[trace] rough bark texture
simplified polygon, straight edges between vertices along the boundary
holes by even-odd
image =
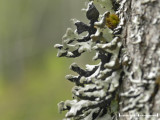
[[[160,119],[160,91],[158,90],[160,81],[159,77],[160,61],[160,0],[122,0],[120,3],[121,5],[117,13],[121,16],[121,20],[123,17],[125,21],[123,28],[122,36],[122,40],[124,48],[126,48],[128,55],[130,55],[131,63],[132,61],[130,68],[125,71],[125,77],[124,75],[122,90],[125,93],[122,93],[122,103],[120,108],[121,114],[136,115],[136,114],[143,115],[141,114],[148,115],[155,115],[159,114],[159,117],[155,116],[149,117],[148,116],[142,117],[136,117],[132,116],[128,117],[121,117],[122,120],[126,119],[126,120],[130,119],[134,120],[149,119],[154,120]]]

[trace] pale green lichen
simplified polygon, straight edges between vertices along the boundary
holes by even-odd
[[[118,106],[118,102],[116,98],[117,96],[117,91],[120,84],[120,80],[122,76],[122,61],[120,56],[122,45],[121,41],[119,36],[115,36],[111,41],[106,35],[107,28],[106,23],[106,17],[111,13],[107,11],[102,15],[99,15],[99,12],[94,5],[93,2],[89,2],[86,10],[86,17],[90,20],[90,24],[88,25],[75,19],[74,22],[77,28],[74,32],[72,29],[68,28],[66,33],[63,38],[62,45],[58,44],[54,47],[58,49],[57,57],[69,57],[71,58],[78,57],[85,52],[96,51],[96,55],[93,58],[93,60],[100,60],[99,64],[93,65],[86,65],[86,69],[82,69],[75,63],[71,64],[70,69],[77,73],[77,76],[71,75],[67,75],[66,78],[70,81],[75,83],[75,87],[72,88],[72,92],[73,100],[68,100],[60,102],[58,105],[60,111],[69,110],[66,114],[66,120],[72,120],[70,119],[79,120],[105,120],[116,119],[117,117]],[[80,34],[84,32],[88,32],[87,36],[83,36]],[[105,1],[102,1],[99,3],[105,5]],[[120,29],[116,29],[117,32]],[[114,29],[113,32],[114,34]]]

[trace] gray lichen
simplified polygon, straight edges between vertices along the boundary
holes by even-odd
[[[73,100],[61,101],[58,105],[60,111],[69,110],[66,114],[66,120],[74,119],[77,120],[106,120],[117,119],[118,107],[118,97],[119,97],[118,93],[119,87],[121,83],[122,75],[123,73],[122,64],[124,65],[129,60],[127,56],[123,55],[122,50],[122,44],[121,40],[120,35],[124,21],[122,18],[119,25],[113,31],[114,38],[110,41],[105,34],[106,30],[106,17],[111,13],[107,11],[102,15],[99,15],[99,12],[94,5],[92,0],[88,5],[86,12],[86,16],[90,23],[89,25],[86,24],[77,20],[74,20],[75,24],[77,28],[75,31],[68,27],[66,34],[62,37],[62,45],[57,43],[54,47],[58,49],[57,57],[66,57],[73,58],[78,57],[85,52],[96,51],[96,55],[93,58],[93,60],[100,60],[99,64],[93,65],[86,65],[85,69],[80,68],[76,63],[71,64],[70,69],[78,74],[77,76],[71,75],[66,75],[66,79],[76,84],[72,89]],[[88,32],[87,36],[83,36],[80,34],[84,32]]]
[[[54,45],[58,50],[57,57],[64,57],[73,58],[81,56],[85,52],[97,51],[92,60],[101,60],[97,65],[89,65],[87,64],[85,69],[80,68],[76,63],[71,64],[70,69],[78,74],[77,76],[67,74],[66,79],[76,84],[75,85],[72,90],[73,100],[69,100],[63,101],[58,104],[60,112],[65,110],[69,110],[66,114],[66,120],[72,120],[70,119],[79,120],[110,120],[123,119],[117,113],[129,115],[129,118],[124,117],[124,119],[137,120],[152,119],[148,115],[152,115],[154,111],[160,114],[159,111],[159,106],[155,105],[160,103],[159,98],[160,93],[158,90],[160,86],[160,61],[160,49],[159,45],[160,31],[159,27],[160,23],[160,1],[156,0],[112,0],[113,8],[121,21],[116,28],[111,31],[113,35],[113,39],[108,39],[106,23],[106,19],[111,13],[107,11],[101,15],[94,5],[94,0],[89,1],[87,9],[85,9],[87,19],[90,21],[88,25],[78,20],[74,20],[74,24],[78,28],[75,30],[68,28],[66,33],[62,39],[62,45],[60,44]],[[107,7],[107,0],[96,0],[103,8]],[[85,37],[81,34],[85,32],[89,33]],[[141,117],[135,115],[145,115]]]

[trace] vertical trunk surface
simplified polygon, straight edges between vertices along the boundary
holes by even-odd
[[[160,0],[122,0],[120,3],[120,7],[117,12],[121,18],[121,22],[125,22],[124,23],[122,34],[123,45],[127,52],[130,57],[131,63],[130,68],[124,68],[125,74],[123,81],[123,86],[121,86],[122,90],[122,94],[120,108],[120,115],[125,115],[127,114],[131,116],[121,116],[120,119],[124,120],[124,119],[128,120],[129,119],[135,120],[148,119],[154,120],[160,119],[160,90],[158,90],[160,83],[160,54]],[[151,114],[157,116],[146,116]],[[143,117],[139,115],[147,115]]]

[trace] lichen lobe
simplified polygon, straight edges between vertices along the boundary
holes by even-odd
[[[70,69],[78,74],[77,76],[71,75],[66,75],[66,79],[76,84],[72,89],[73,100],[68,100],[60,102],[58,105],[60,111],[69,110],[66,114],[66,119],[85,120],[92,120],[115,119],[117,118],[118,102],[112,102],[117,100],[118,88],[120,84],[120,80],[122,77],[122,60],[120,57],[122,47],[122,43],[119,36],[117,35],[114,36],[113,40],[109,40],[104,36],[104,32],[106,28],[106,17],[111,13],[107,11],[100,17],[99,13],[95,6],[94,6],[93,2],[89,2],[86,11],[86,16],[91,23],[88,25],[84,23],[77,20],[75,22],[75,26],[78,28],[74,31],[68,27],[66,34],[64,35],[62,45],[58,44],[54,47],[58,49],[57,57],[67,57],[71,58],[78,57],[85,52],[96,51],[96,55],[93,58],[93,60],[100,60],[99,64],[93,65],[86,65],[86,69],[82,69],[75,63],[71,64]],[[120,31],[122,29],[116,28],[113,30],[113,34],[117,30],[120,34]],[[82,33],[88,31],[88,36],[81,36]]]

